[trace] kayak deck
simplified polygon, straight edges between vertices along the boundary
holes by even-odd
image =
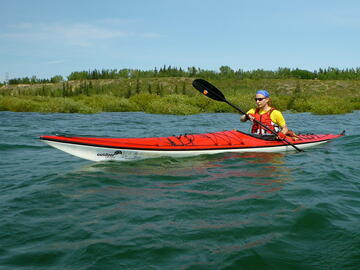
[[[269,140],[235,130],[209,133],[185,135],[165,137],[141,138],[101,138],[79,137],[57,136],[41,136],[40,139],[52,146],[73,155],[90,160],[96,161],[107,160],[129,160],[149,158],[163,156],[171,156],[176,157],[191,156],[203,154],[213,154],[225,152],[275,152],[293,150],[294,148],[285,142],[277,139]],[[339,135],[327,134],[321,134],[319,135],[299,135],[299,140],[288,139],[291,143],[302,149],[323,143],[343,135]]]

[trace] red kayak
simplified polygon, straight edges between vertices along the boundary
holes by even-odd
[[[80,137],[56,136],[41,136],[40,139],[50,145],[63,151],[78,157],[93,161],[114,160],[121,161],[134,160],[164,156],[179,157],[194,156],[204,154],[214,154],[226,152],[276,152],[294,150],[293,146],[288,143],[269,136],[260,137],[255,135],[247,134],[236,130],[199,134],[164,137],[142,138],[102,138]],[[343,135],[344,133],[336,135],[332,134],[312,135],[299,135],[298,140],[293,140],[288,137],[287,140],[298,148],[302,149],[324,143]]]

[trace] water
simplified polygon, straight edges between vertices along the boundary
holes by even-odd
[[[360,131],[360,111],[345,115],[327,116],[316,116],[309,114],[286,114],[288,125],[297,131],[317,133],[339,133],[346,128],[347,136],[300,153],[252,154],[225,154],[176,159],[164,158],[122,163],[112,162],[95,163],[77,158],[47,146],[37,139],[39,135],[60,133],[93,136],[126,137],[163,136],[224,130],[237,128],[243,131],[248,131],[248,124],[239,124],[237,114],[205,114],[189,116],[155,115],[140,113],[105,113],[92,115],[20,113],[0,112],[0,269],[277,269],[359,269],[360,261]]]

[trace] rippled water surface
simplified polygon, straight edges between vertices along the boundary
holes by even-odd
[[[360,269],[360,111],[345,115],[319,116],[308,114],[285,114],[290,128],[305,133],[339,133],[345,129],[348,135],[301,153],[258,153],[210,155],[179,159],[163,158],[131,162],[111,162],[95,163],[74,157],[50,147],[38,140],[39,135],[59,133],[89,136],[124,137],[164,136],[237,129],[248,132],[249,124],[240,124],[236,114],[205,114],[188,116],[154,115],[139,113],[105,113],[92,115],[70,114],[47,114],[0,112],[0,269],[299,269]]]

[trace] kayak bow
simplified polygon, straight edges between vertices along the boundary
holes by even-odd
[[[163,156],[178,157],[194,156],[205,154],[214,154],[228,152],[277,152],[293,150],[294,148],[286,142],[275,139],[271,140],[248,134],[236,130],[199,134],[164,137],[142,138],[102,138],[80,137],[56,136],[42,136],[39,138],[49,145],[63,151],[78,157],[93,161],[115,160],[120,161],[136,160],[150,158],[154,158]],[[322,134],[320,135],[299,135],[299,139],[296,141],[289,139],[291,143],[302,149],[321,144],[333,139],[338,138],[344,134]]]

